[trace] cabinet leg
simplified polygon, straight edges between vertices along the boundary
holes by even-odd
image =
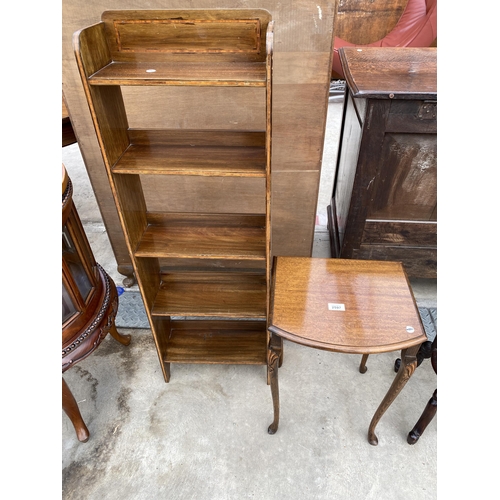
[[[271,342],[268,352],[268,372],[270,376],[270,381],[271,391],[273,403],[274,419],[271,425],[269,426],[268,431],[269,434],[275,434],[278,428],[279,420],[279,397],[278,374],[279,357],[279,353],[275,351]]]
[[[117,271],[121,274],[125,276],[126,276],[122,282],[123,286],[127,288],[129,288],[136,284],[136,280],[132,265],[120,265],[117,267]]]
[[[89,432],[82,417],[76,401],[71,391],[63,378],[62,381],[62,406],[64,411],[71,421],[74,427],[77,437],[80,442],[87,442],[89,438]]]
[[[417,360],[416,355],[419,349],[419,345],[404,349],[401,351],[401,366],[396,375],[395,378],[386,395],[377,409],[369,426],[368,435],[368,439],[369,443],[375,446],[378,444],[378,439],[375,433],[376,426],[382,416],[389,407],[406,384],[417,367]]]
[[[128,346],[130,343],[131,339],[131,335],[123,335],[118,332],[114,323],[114,321],[112,325],[110,328],[109,332],[112,337],[116,340],[123,345]]]

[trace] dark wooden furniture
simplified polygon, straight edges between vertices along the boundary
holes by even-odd
[[[436,414],[437,410],[437,389],[436,389],[427,404],[422,414],[412,430],[408,433],[407,440],[408,444],[415,444],[423,433]],[[432,367],[437,376],[437,335],[432,342],[431,361]]]
[[[333,256],[345,258],[403,261],[409,277],[436,278],[437,256],[437,127],[436,48],[344,48],[340,50],[347,84],[332,200],[328,208],[329,228]]]
[[[278,367],[281,355],[279,339],[283,338],[302,345],[334,352],[363,355],[401,350],[401,366],[396,375],[394,381],[373,417],[368,430],[368,440],[373,446],[378,444],[375,428],[379,420],[410,378],[417,365],[416,355],[421,344],[427,339],[415,301],[402,264],[397,262],[289,257],[276,257],[273,267],[269,330],[272,334],[269,355],[270,374],[274,411],[274,420],[267,431],[272,435],[277,431],[279,419]]]
[[[101,22],[75,33],[74,40],[76,58],[132,262],[152,331],[165,381],[170,381],[170,363],[267,364],[268,335],[266,325],[270,271],[271,74],[272,70],[273,23],[266,10],[220,10],[105,11]],[[232,89],[231,99],[256,98],[266,119],[263,128],[249,131],[243,122],[240,129],[224,130],[161,128],[131,128],[123,95],[129,88],[139,91],[148,88],[181,87],[190,90],[193,99],[206,88]],[[158,205],[147,203],[143,186],[180,181],[187,187],[182,208],[174,206],[169,210],[159,210]],[[224,197],[226,186],[239,198],[253,197],[260,209],[253,213],[238,209]],[[200,201],[208,188],[221,194],[211,204],[208,213]],[[186,110],[186,116],[203,117],[206,112],[202,105]],[[182,104],[171,101],[169,109]]]
[[[101,266],[96,262],[82,226],[80,219],[73,202],[72,195],[73,190],[71,182],[63,165],[62,172],[62,373],[90,355],[97,348],[108,333],[121,344],[128,345],[131,339],[130,335],[120,335],[116,329],[114,322],[118,306],[118,298],[115,284]],[[79,410],[78,405],[63,377],[62,384],[62,407],[73,424],[78,440],[85,443],[89,438],[89,432]]]

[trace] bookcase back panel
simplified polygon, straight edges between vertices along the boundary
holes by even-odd
[[[250,88],[179,87],[148,87],[144,88],[122,87],[123,98],[130,128],[186,129],[265,130],[266,122],[265,108],[260,104],[265,97],[265,88]],[[203,109],[203,113],[195,111]]]
[[[230,9],[226,11],[195,10],[189,11],[164,10],[134,11],[131,19],[131,11],[105,11],[102,16],[110,42],[113,61],[133,61],[137,59],[144,61],[163,61],[175,59],[177,55],[185,59],[186,55],[194,61],[197,55],[201,55],[205,61],[208,55],[216,60],[239,59],[261,61],[265,61],[265,34],[270,17],[266,10],[247,10],[243,11]]]
[[[171,175],[167,176],[151,175],[141,175],[141,181],[148,212],[188,212],[211,213],[233,213],[264,214],[266,210],[265,199],[265,178],[207,177],[202,176],[189,178],[184,176]],[[215,198],[214,193],[219,194]]]

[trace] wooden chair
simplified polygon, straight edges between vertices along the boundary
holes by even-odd
[[[413,428],[409,433],[407,437],[408,444],[415,444],[434,417],[437,411],[437,389],[436,389],[427,404],[421,416]],[[433,341],[427,341],[422,344],[421,345],[416,355],[417,367],[426,359],[431,359],[431,364],[437,376],[437,334]],[[366,364],[369,354],[363,354],[359,369],[360,373],[364,374],[367,370]],[[401,365],[401,359],[397,358],[394,364],[394,371],[398,372]]]
[[[411,445],[416,443],[428,425],[432,420],[436,414],[437,410],[437,388],[431,397],[418,421],[408,435],[407,442]],[[437,376],[437,335],[432,343],[431,362],[434,371]]]
[[[429,47],[434,43],[437,38],[437,0],[409,0],[402,15],[393,30],[383,38],[372,43],[361,45],[352,43],[338,37],[334,37],[333,44],[332,79],[344,79],[344,75],[339,56],[339,48],[348,46],[355,47]]]

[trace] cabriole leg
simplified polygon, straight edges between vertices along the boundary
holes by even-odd
[[[278,428],[279,420],[279,397],[278,374],[278,368],[280,356],[280,353],[275,350],[276,343],[271,336],[271,339],[268,352],[268,370],[270,378],[270,382],[274,414],[274,419],[268,430],[268,434],[275,434]]]
[[[113,338],[123,345],[128,346],[130,343],[131,339],[131,335],[123,335],[118,332],[114,323],[113,323],[109,331],[109,332]]]
[[[390,388],[375,413],[370,424],[368,432],[368,439],[369,443],[375,446],[378,444],[378,439],[375,433],[376,426],[382,416],[389,407],[406,384],[417,367],[417,360],[416,355],[420,346],[419,345],[404,349],[401,351],[401,365]]]
[[[89,432],[82,417],[77,403],[71,391],[63,378],[62,381],[62,406],[64,411],[71,421],[74,427],[77,437],[80,442],[87,442],[89,438]]]

